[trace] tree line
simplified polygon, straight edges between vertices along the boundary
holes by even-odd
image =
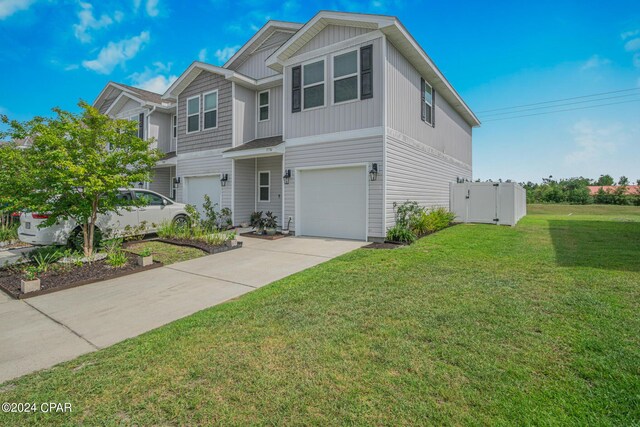
[[[622,176],[616,181],[611,175],[605,174],[596,179],[581,177],[562,179],[555,179],[551,176],[542,179],[542,183],[527,182],[521,184],[527,191],[527,203],[558,203],[581,204],[608,204],[640,206],[640,192],[630,192],[628,187],[632,184],[628,177]],[[600,188],[596,194],[591,194],[588,186],[597,186],[601,187],[616,186],[613,190],[607,190]],[[634,183],[640,186],[640,178]]]

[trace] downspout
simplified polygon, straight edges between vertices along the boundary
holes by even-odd
[[[150,117],[152,113],[156,110],[156,106],[152,106],[154,107],[148,112],[147,117],[146,130],[147,140],[149,139],[150,129]],[[147,182],[145,186],[148,191],[149,189],[150,185],[150,182]]]

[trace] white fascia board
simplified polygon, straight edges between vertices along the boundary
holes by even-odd
[[[254,88],[256,85],[256,80],[235,71],[197,61],[195,61],[182,74],[165,92],[162,96],[163,99],[176,99],[179,94],[185,89],[188,84],[203,71],[205,71],[220,75],[233,82],[246,86]],[[190,79],[187,84],[183,85],[183,83]]]
[[[140,107],[144,107],[146,104],[146,102],[140,99],[133,96],[126,92],[122,92],[114,101],[105,112],[105,115],[109,115],[115,107],[119,105],[119,104],[123,99],[124,98],[128,98],[137,102],[140,104]]]
[[[229,158],[236,159],[251,158],[266,157],[280,155],[284,154],[285,150],[285,143],[280,144],[272,147],[260,148],[246,150],[242,150],[226,153],[222,153],[222,158]]]

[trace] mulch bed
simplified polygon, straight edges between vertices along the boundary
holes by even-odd
[[[242,242],[237,242],[237,246],[217,245],[218,246],[208,245],[207,243],[200,241],[188,239],[174,239],[158,238],[153,240],[165,243],[196,248],[204,251],[210,254],[214,254],[224,252],[231,250],[238,249],[242,247]]]
[[[394,249],[406,246],[405,244],[393,242],[389,242],[385,241],[386,242],[375,242],[370,244],[363,247],[361,248],[366,249]]]
[[[275,235],[271,236],[264,234],[259,234],[255,232],[248,232],[244,233],[240,233],[240,236],[247,237],[256,238],[266,240],[276,240],[287,237],[290,235],[288,234],[276,233]]]
[[[68,266],[68,269],[56,269],[52,266],[48,272],[39,276],[41,283],[41,289],[38,291],[22,294],[20,288],[22,278],[19,272],[10,268],[4,269],[0,269],[0,289],[15,298],[22,299],[45,294],[88,284],[116,278],[155,268],[161,267],[163,263],[155,262],[151,266],[143,267],[137,265],[137,256],[133,254],[128,254],[128,263],[121,267],[111,267],[103,260],[90,263],[86,263],[79,267],[73,266]]]

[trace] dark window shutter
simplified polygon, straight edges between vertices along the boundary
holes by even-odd
[[[436,92],[435,88],[432,88],[432,105],[431,112],[432,116],[431,119],[432,127],[435,127],[436,104]]]
[[[138,137],[140,138],[144,138],[144,113],[140,113],[139,115],[138,132]]]
[[[426,111],[425,94],[426,84],[425,80],[421,78],[421,95],[420,93],[421,101],[421,120],[426,122],[427,119],[426,115]]]
[[[299,112],[301,111],[301,66],[297,66],[292,68],[292,113]]]
[[[368,99],[373,97],[373,46],[371,45],[361,47],[360,52],[361,76],[361,99]]]

